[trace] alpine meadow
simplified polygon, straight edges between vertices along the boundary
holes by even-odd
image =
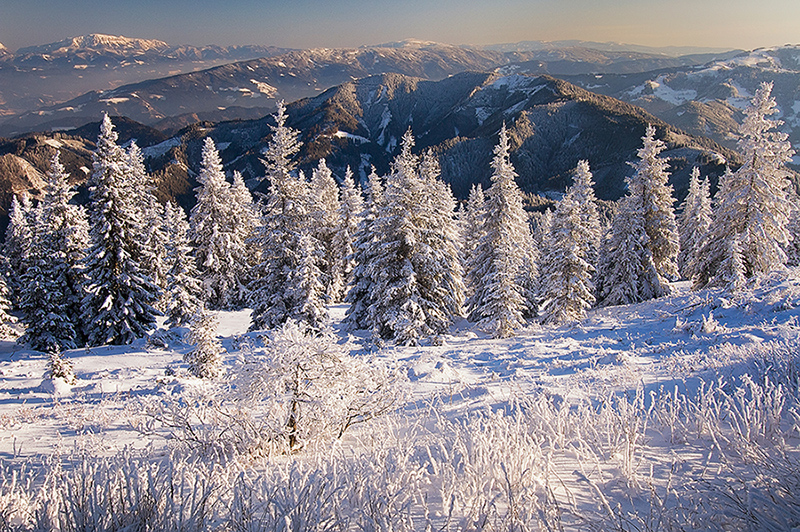
[[[0,34],[20,48],[0,47],[0,349],[0,530],[113,532],[273,532],[799,531],[800,510],[800,44],[745,50],[747,39],[786,39],[781,21],[743,13],[735,0],[718,20],[702,5],[684,23],[648,0],[649,19],[605,0],[582,7],[508,4],[420,7],[419,14],[381,0],[295,6],[237,0],[223,9],[203,1],[192,7],[151,2],[95,13],[85,0],[77,0],[72,14],[63,5],[15,7],[7,15],[31,34],[0,21]],[[502,44],[455,45],[397,36],[416,29],[425,38]],[[54,21],[85,35],[64,39]],[[178,46],[156,38],[160,33],[195,43]],[[783,17],[800,23],[796,6],[784,5]],[[43,32],[55,33],[52,44],[34,44]],[[97,33],[104,27],[149,38]],[[218,38],[225,46],[196,44]]]

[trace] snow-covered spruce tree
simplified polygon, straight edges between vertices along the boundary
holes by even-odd
[[[212,139],[208,136],[203,144],[201,169],[197,178],[200,186],[195,189],[197,201],[190,214],[190,240],[194,244],[195,256],[205,292],[204,299],[211,309],[240,309],[245,303],[241,296],[246,292],[244,286],[249,274],[250,265],[248,259],[247,244],[241,231],[234,225],[241,221],[240,216],[235,215],[235,203],[230,185],[225,178],[219,154]]]
[[[188,324],[198,309],[203,305],[202,298],[204,294],[203,285],[199,278],[188,235],[189,226],[184,209],[169,202],[165,205],[164,230],[167,236],[166,277],[167,289],[165,293],[165,312],[167,316],[166,325],[171,326],[182,326]]]
[[[526,262],[525,254],[531,249],[529,224],[523,206],[522,195],[515,181],[516,174],[509,158],[509,142],[504,124],[500,132],[498,145],[494,149],[492,184],[486,195],[485,233],[475,249],[475,267],[468,276],[477,281],[473,294],[467,302],[470,319],[499,337],[511,336],[514,330],[522,326],[530,305],[526,294],[526,290],[521,281],[527,273],[522,271]]]
[[[28,195],[22,195],[21,199],[14,194],[9,211],[9,223],[6,230],[3,254],[5,259],[3,264],[12,293],[12,303],[15,307],[17,303],[17,295],[20,284],[21,275],[26,269],[26,262],[31,249],[33,217],[34,210]]]
[[[353,293],[364,297],[363,301],[353,300],[353,309],[365,309],[364,321],[354,326],[370,328],[376,338],[393,339],[400,344],[414,344],[420,337],[441,334],[460,313],[463,291],[458,253],[458,233],[453,215],[455,203],[446,186],[438,180],[438,166],[431,159],[420,165],[417,157],[412,154],[413,136],[410,130],[403,137],[401,153],[394,160],[392,173],[388,176],[383,201],[372,224],[375,238],[367,243],[364,279],[367,288],[363,293],[359,290]]]
[[[635,201],[639,202],[644,215],[644,228],[648,238],[647,246],[652,256],[653,265],[660,278],[664,294],[669,292],[668,280],[678,278],[677,258],[679,251],[679,235],[673,208],[672,186],[668,184],[668,160],[658,156],[666,147],[665,142],[655,138],[656,128],[649,124],[643,139],[643,147],[637,151],[639,160],[631,164],[635,170],[634,174],[627,182],[630,195]]]
[[[712,213],[710,191],[710,184],[708,179],[700,180],[699,168],[694,167],[691,174],[688,193],[682,205],[682,211],[678,221],[680,236],[680,252],[678,256],[678,263],[681,275],[686,279],[692,279],[698,271],[698,259],[704,241],[712,223]]]
[[[575,182],[557,205],[545,243],[540,269],[543,281],[541,314],[545,323],[558,324],[584,320],[587,310],[595,303],[593,276],[596,266],[595,262],[599,243],[599,224],[592,186],[591,174],[585,161],[580,162],[575,174]]]
[[[594,188],[594,183],[588,160],[580,160],[576,167],[573,178],[573,184],[570,190],[578,207],[581,221],[586,231],[585,242],[587,252],[586,261],[595,268],[597,267],[603,235],[603,230],[600,220]]]
[[[17,334],[16,330],[11,326],[16,322],[16,318],[9,314],[11,306],[11,303],[9,297],[9,289],[4,275],[0,273],[0,339],[5,340],[15,338]]]
[[[302,172],[296,173],[292,158],[300,148],[299,132],[286,125],[286,107],[281,101],[275,116],[276,124],[265,155],[266,178],[271,182],[266,201],[262,206],[262,224],[257,230],[254,240],[261,251],[260,263],[256,267],[250,298],[253,309],[251,330],[271,329],[280,325],[290,318],[316,325],[328,317],[316,315],[316,310],[323,304],[311,301],[316,295],[316,283],[310,282],[307,276],[319,272],[319,268],[301,267],[304,261],[318,259],[321,246],[312,233],[310,216],[310,192],[309,185]]]
[[[260,214],[254,201],[253,196],[244,181],[240,172],[234,170],[231,190],[232,198],[231,205],[232,209],[231,218],[236,235],[236,242],[243,242],[241,258],[237,262],[247,265],[244,269],[243,280],[240,284],[241,291],[238,296],[238,300],[244,304],[249,298],[249,286],[252,280],[253,267],[259,263],[260,251],[253,241],[256,229],[261,225]]]
[[[26,270],[20,275],[19,305],[26,328],[25,335],[19,340],[40,351],[71,349],[82,344],[82,328],[79,319],[84,290],[83,262],[88,244],[88,226],[84,209],[80,206],[68,203],[75,193],[69,182],[57,152],[52,158],[42,199],[35,212],[32,236]]]
[[[77,380],[74,370],[72,362],[65,358],[59,347],[55,345],[47,350],[48,359],[44,379],[61,379],[66,383],[72,385],[76,384]]]
[[[359,189],[355,185],[352,172],[348,165],[340,191],[341,201],[340,199],[339,216],[340,224],[336,231],[334,238],[334,245],[335,255],[332,275],[333,301],[338,302],[343,301],[345,294],[345,290],[351,279],[352,273],[356,265],[355,250],[355,241],[364,212],[364,200]]]
[[[367,182],[366,197],[363,214],[359,223],[355,238],[353,258],[355,264],[351,275],[350,284],[345,300],[350,306],[347,311],[345,321],[351,329],[369,329],[369,321],[368,310],[372,304],[373,284],[372,269],[373,255],[378,250],[374,244],[376,240],[375,221],[384,202],[384,188],[373,165]]]
[[[416,224],[421,232],[419,257],[415,258],[423,297],[422,307],[426,315],[426,321],[436,335],[444,332],[453,322],[453,318],[462,316],[465,290],[463,279],[463,270],[460,258],[461,237],[458,223],[455,216],[456,202],[449,186],[440,179],[441,171],[439,162],[429,149],[422,156],[419,167],[419,177],[422,182],[425,200],[417,204],[418,210]]]
[[[611,230],[600,257],[599,270],[601,283],[600,300],[603,305],[623,305],[639,302],[661,296],[665,294],[662,281],[655,268],[648,245],[649,240],[645,228],[644,214],[640,202],[629,194],[618,201],[618,207],[611,224]]]
[[[142,152],[134,140],[126,151],[128,161],[129,181],[131,190],[133,194],[133,204],[139,211],[138,217],[142,224],[139,236],[135,239],[139,245],[139,249],[135,255],[143,270],[150,278],[163,292],[166,288],[166,267],[165,263],[167,239],[163,226],[164,208],[157,200],[154,193],[155,188],[152,177],[147,173]]]
[[[465,275],[466,294],[469,298],[474,292],[474,288],[477,284],[477,280],[471,278],[471,274],[477,271],[478,267],[475,263],[477,246],[484,234],[485,212],[485,198],[481,184],[471,186],[463,216],[461,228],[462,232],[462,262]]]
[[[153,307],[159,296],[159,290],[142,269],[134,255],[142,244],[132,241],[139,235],[142,224],[138,207],[132,204],[131,184],[129,180],[128,161],[125,151],[116,144],[117,136],[108,115],[104,115],[97,144],[97,149],[93,155],[93,171],[89,181],[90,201],[89,205],[90,245],[86,260],[87,294],[84,298],[82,318],[89,345],[126,344],[143,335],[154,326],[157,312]]]
[[[314,236],[321,246],[322,260],[320,265],[321,279],[325,289],[324,294],[327,302],[338,302],[341,294],[341,287],[334,284],[334,273],[337,257],[337,252],[335,244],[336,235],[341,225],[339,211],[341,207],[339,197],[339,188],[323,157],[319,162],[317,168],[313,170],[312,179],[310,184],[312,229]]]
[[[198,378],[213,379],[221,375],[223,369],[222,364],[222,345],[216,334],[218,323],[216,314],[209,312],[201,305],[197,310],[189,325],[190,330],[187,341],[195,347],[184,355],[184,360],[188,365],[189,372]]]
[[[772,83],[762,83],[744,114],[745,118],[740,126],[739,148],[743,156],[744,164],[734,173],[727,172],[720,180],[709,238],[703,248],[701,263],[694,281],[695,288],[711,285],[724,285],[736,279],[755,277],[783,267],[786,260],[784,249],[790,237],[787,227],[792,205],[788,170],[785,166],[794,153],[786,134],[775,130],[783,123],[768,117],[778,112],[775,100],[771,97]],[[741,271],[734,271],[737,264],[741,264]]]

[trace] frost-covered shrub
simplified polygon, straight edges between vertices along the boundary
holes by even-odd
[[[370,364],[349,354],[349,347],[337,344],[335,336],[327,331],[317,333],[289,319],[282,327],[265,336],[266,348],[252,353],[241,361],[235,380],[239,402],[252,405],[252,411],[263,412],[273,427],[273,432],[286,442],[292,451],[300,449],[310,440],[323,435],[339,437],[353,424],[368,420],[394,409],[401,395],[400,374],[378,364]]]

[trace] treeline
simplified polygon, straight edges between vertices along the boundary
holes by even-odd
[[[403,138],[401,151],[386,176],[370,175],[363,194],[348,170],[339,184],[322,159],[309,180],[293,161],[300,147],[298,132],[286,126],[285,106],[280,104],[264,159],[269,190],[255,202],[238,172],[228,182],[213,140],[204,141],[196,204],[187,217],[181,207],[156,202],[139,147],[121,148],[108,116],[103,119],[89,184],[90,200],[86,209],[70,201],[74,194],[57,154],[52,159],[46,190],[35,205],[26,195],[13,200],[4,251],[5,276],[0,299],[0,317],[5,333],[10,333],[8,308],[17,308],[26,328],[21,340],[37,350],[56,351],[86,345],[125,344],[153,329],[157,314],[166,313],[168,326],[207,322],[205,309],[252,309],[253,330],[273,329],[290,320],[306,322],[312,332],[326,325],[328,304],[348,302],[347,326],[372,331],[374,338],[408,344],[443,334],[456,319],[464,316],[495,336],[507,336],[533,318],[552,325],[580,321],[594,305],[628,304],[668,294],[673,280],[692,279],[696,288],[726,285],[739,287],[747,280],[798,261],[800,243],[796,196],[788,180],[792,147],[771,116],[777,112],[770,84],[763,84],[748,107],[740,131],[743,166],[722,176],[718,192],[712,203],[708,180],[693,172],[689,193],[676,219],[667,160],[658,156],[665,147],[652,126],[647,128],[626,192],[608,225],[599,216],[588,162],[578,162],[573,182],[553,211],[540,215],[527,214],[509,155],[509,141],[504,125],[495,148],[490,189],[474,187],[465,206],[459,209],[431,151],[416,155],[410,129]]]

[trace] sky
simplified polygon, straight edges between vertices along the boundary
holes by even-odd
[[[513,0],[87,0],[3,0],[0,9],[0,42],[10,49],[54,42],[81,34],[100,33],[163,40],[171,44],[218,45],[255,44],[297,48],[324,47],[354,47],[413,38],[453,44],[485,44],[517,42],[527,40],[557,40],[570,39],[623,42],[651,46],[695,46],[744,49],[800,43],[800,0]]]

